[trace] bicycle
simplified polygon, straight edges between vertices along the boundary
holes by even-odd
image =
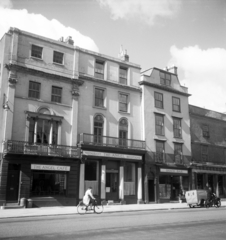
[[[81,215],[83,215],[87,213],[85,212],[91,211],[96,212],[94,213],[101,214],[103,211],[103,205],[101,204],[97,204],[97,201],[95,200],[94,199],[93,203],[88,205],[88,206],[83,203],[83,201],[80,201],[78,205],[77,206],[77,212]]]

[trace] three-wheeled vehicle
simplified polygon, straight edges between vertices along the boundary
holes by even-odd
[[[205,203],[207,199],[207,191],[205,190],[189,190],[191,191],[187,191],[185,194],[186,201],[188,205],[190,208],[193,207],[197,206],[198,207],[204,207],[205,205]]]

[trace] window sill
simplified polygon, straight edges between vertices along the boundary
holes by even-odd
[[[64,64],[53,62],[53,64],[61,67],[64,67]]]
[[[152,138],[154,138],[154,140],[164,141],[168,141],[167,140],[165,136],[156,135]]]
[[[121,114],[130,115],[130,113],[129,112],[119,111],[117,111]]]
[[[31,56],[30,55],[30,59],[38,60],[39,61],[43,61],[43,58],[39,58]]]
[[[93,108],[102,109],[103,110],[107,110],[107,108],[105,107],[93,106]]]
[[[172,142],[177,143],[182,143],[183,145],[184,141],[183,139],[175,138],[174,138]]]

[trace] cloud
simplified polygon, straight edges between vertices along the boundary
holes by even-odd
[[[134,19],[138,19],[143,22],[152,26],[155,22],[156,17],[172,17],[178,12],[181,3],[180,0],[97,0],[101,7],[110,9],[112,16],[113,20],[122,19],[127,19],[125,20]]]
[[[74,45],[90,50],[97,52],[100,51],[95,43],[90,37],[82,35],[80,32],[70,27],[65,26],[55,19],[50,20],[40,14],[29,13],[26,9],[21,10],[17,10],[12,8],[13,6],[11,0],[0,0],[0,38],[8,31],[10,27],[15,27],[20,29],[26,31],[39,35],[53,39],[57,40],[62,36],[65,38],[71,35],[74,41]]]
[[[189,99],[190,104],[206,108],[212,110],[220,112],[226,112],[226,49],[218,48],[212,48],[203,50],[198,46],[192,46],[179,49],[175,46],[171,46],[170,50],[172,57],[170,64],[177,65],[178,69],[182,70],[184,74],[184,78],[179,81],[188,87],[188,91],[193,95]]]

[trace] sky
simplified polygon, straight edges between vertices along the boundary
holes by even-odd
[[[0,38],[8,31],[10,27],[14,27],[43,36],[58,40],[62,36],[66,38],[72,35],[74,45],[113,57],[118,57],[121,45],[125,51],[126,49],[130,62],[141,65],[141,72],[153,67],[162,69],[172,66],[178,66],[178,77],[182,86],[188,87],[188,91],[191,95],[189,99],[189,104],[220,112],[226,113],[226,0],[0,0]]]

